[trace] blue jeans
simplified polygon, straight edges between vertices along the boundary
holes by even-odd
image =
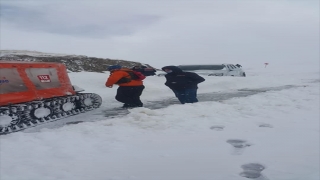
[[[173,93],[174,91],[176,97],[177,97],[181,104],[189,103],[193,103],[198,102],[197,95],[197,89],[195,88],[191,89],[187,89],[177,90],[173,90]]]

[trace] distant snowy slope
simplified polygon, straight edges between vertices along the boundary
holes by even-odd
[[[5,56],[23,55],[29,56],[40,57],[48,57],[57,56],[55,57],[62,56],[74,56],[76,57],[80,55],[59,54],[57,53],[47,53],[35,51],[21,50],[0,50],[0,57]]]
[[[108,66],[117,64],[130,68],[137,65],[142,65],[143,63],[124,60],[112,59],[107,59],[91,57],[88,57],[84,55],[72,55],[64,54],[46,53],[34,51],[14,50],[0,50],[0,60],[13,61],[24,61],[47,62],[57,62],[65,64],[70,71],[77,72],[85,71],[92,72],[101,72],[105,71]]]

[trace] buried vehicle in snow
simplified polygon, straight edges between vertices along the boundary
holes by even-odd
[[[199,65],[180,65],[176,66],[178,67],[182,70],[188,72],[194,72],[200,75],[215,76],[231,76],[246,77],[246,73],[243,70],[241,65],[237,64],[236,65],[230,64],[215,64],[203,65],[197,64]],[[160,72],[162,73],[158,73],[157,76],[165,76],[166,73]]]
[[[98,108],[103,101],[99,95],[92,93],[78,93],[84,90],[72,85],[68,76],[65,65],[60,63],[42,62],[3,61],[0,61],[0,135],[18,131],[41,124],[62,119],[66,117],[74,115]]]
[[[200,74],[204,75],[213,76],[233,76],[246,77],[246,73],[242,70],[242,66],[238,64],[235,65],[231,64],[212,64],[208,65],[179,65],[178,67],[184,71],[193,71]]]

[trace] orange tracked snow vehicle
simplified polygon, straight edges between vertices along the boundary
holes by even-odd
[[[72,85],[68,76],[65,65],[60,63],[34,62],[10,61],[0,61],[0,135],[22,130],[31,127],[41,124],[57,120],[91,110],[98,108],[101,104],[102,101],[99,95],[92,93],[78,93],[84,90]]]

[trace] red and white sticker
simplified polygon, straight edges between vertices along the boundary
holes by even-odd
[[[50,76],[48,75],[39,75],[37,76],[40,81],[41,82],[46,83],[51,82]]]

